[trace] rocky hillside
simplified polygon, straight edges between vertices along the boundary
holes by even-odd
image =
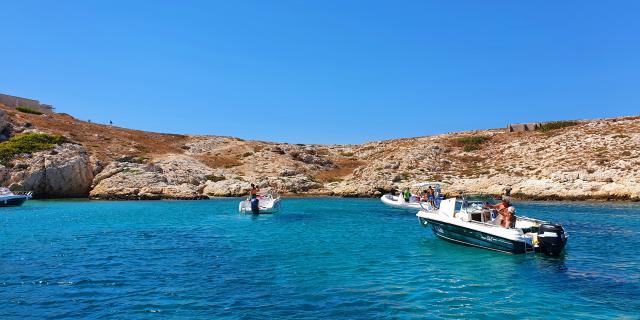
[[[37,197],[68,197],[87,196],[104,199],[195,199],[216,196],[238,196],[246,194],[251,182],[289,194],[352,196],[364,197],[375,196],[422,181],[441,181],[448,192],[468,191],[499,194],[508,186],[516,197],[538,199],[621,199],[640,200],[640,117],[633,117],[560,123],[532,132],[508,133],[501,129],[478,131],[367,143],[359,145],[310,145],[248,141],[230,137],[163,134],[126,129],[81,121],[65,114],[40,115],[25,113],[0,105],[0,139],[4,140],[27,133],[40,132],[65,137],[65,141],[47,149],[28,153],[18,153],[0,165],[0,181],[11,189],[33,190]]]

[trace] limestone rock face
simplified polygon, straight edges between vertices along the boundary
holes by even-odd
[[[202,191],[208,176],[213,171],[197,160],[188,157],[177,155],[170,155],[151,163],[141,163],[121,161],[115,161],[109,164],[95,177],[90,196],[94,198],[107,199],[197,199],[202,198]]]
[[[271,188],[282,194],[330,195],[352,197],[376,197],[392,190],[399,190],[419,182],[432,181],[442,183],[444,193],[471,192],[499,194],[509,186],[515,198],[542,199],[623,199],[640,200],[640,116],[579,121],[570,126],[548,131],[507,132],[503,129],[479,130],[412,138],[370,142],[358,145],[295,144],[244,140],[232,137],[175,135],[146,132],[84,122],[62,114],[39,116],[22,113],[0,106],[0,141],[4,131],[10,133],[39,131],[62,135],[86,147],[92,158],[78,145],[65,145],[49,151],[21,156],[6,167],[0,166],[0,182],[15,189],[35,190],[36,195],[52,197],[89,194],[95,198],[118,199],[191,199],[220,196],[245,196],[253,182],[263,189]]]
[[[93,177],[93,172],[90,164],[89,157],[84,147],[74,144],[66,143],[57,146],[51,150],[44,151],[20,157],[13,162],[13,167],[7,175],[6,169],[0,171],[5,173],[1,175],[5,184],[13,190],[33,191],[34,197],[41,198],[74,197],[87,197]]]
[[[224,180],[215,182],[211,181],[207,181],[203,190],[204,195],[211,197],[235,197],[247,195],[250,188],[250,183],[245,181],[234,179]]]
[[[321,188],[323,185],[315,181],[304,175],[296,175],[285,177],[276,176],[260,177],[255,177],[248,182],[244,178],[241,180],[237,177],[215,182],[211,181],[207,181],[203,190],[204,195],[211,197],[238,196],[245,196],[249,192],[251,183],[253,183],[262,189],[270,189],[282,193],[288,193],[292,194],[309,192],[311,190]]]
[[[10,135],[12,127],[10,122],[8,121],[6,113],[4,110],[0,110],[0,142],[8,139]]]

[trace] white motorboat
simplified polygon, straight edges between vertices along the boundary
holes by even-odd
[[[561,225],[526,217],[516,216],[515,226],[507,228],[500,225],[500,217],[495,210],[485,209],[485,204],[493,204],[497,202],[492,197],[480,195],[461,195],[463,196],[442,200],[438,209],[433,208],[420,210],[417,214],[422,227],[430,226],[435,235],[447,241],[496,251],[514,254],[532,252],[540,252],[550,255],[559,255],[565,246],[568,237]]]
[[[442,197],[441,196],[441,188],[439,183],[435,182],[425,182],[421,183],[413,184],[412,189],[417,190],[417,192],[412,194],[408,202],[402,196],[398,196],[391,194],[387,194],[383,195],[380,199],[384,204],[397,208],[407,209],[418,210],[422,209],[423,207],[428,208],[432,207],[429,203],[425,201],[421,201],[420,196],[415,194],[431,186],[434,190],[435,197],[434,201],[437,206]]]
[[[256,198],[252,199],[247,199],[240,202],[239,207],[239,212],[243,213],[262,214],[269,214],[278,212],[280,210],[281,204],[280,205],[281,199],[277,193],[267,192],[265,193],[258,194]]]
[[[13,193],[9,188],[2,187],[0,190],[0,207],[16,206],[20,206],[27,200],[32,198],[32,192],[20,193]]]

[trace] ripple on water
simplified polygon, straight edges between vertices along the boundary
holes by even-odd
[[[33,201],[0,215],[3,228],[0,249],[0,318],[147,318],[152,314],[173,318],[343,318],[360,319],[383,318],[589,318],[636,317],[640,306],[640,267],[637,259],[640,228],[640,206],[627,204],[539,203],[518,203],[519,210],[527,215],[562,222],[572,237],[563,258],[512,256],[451,244],[436,238],[416,221],[414,214],[385,207],[374,199],[286,199],[283,211],[275,215],[258,217],[237,214],[237,200],[139,202]]]

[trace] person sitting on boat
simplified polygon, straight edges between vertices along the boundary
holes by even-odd
[[[251,184],[250,198],[253,199],[257,198],[258,194],[260,191],[260,190],[257,185]]]
[[[411,193],[409,189],[410,188],[406,188],[404,192],[403,193],[403,197],[406,203],[410,202],[411,197]]]
[[[423,202],[428,202],[428,194],[427,190],[423,190],[421,194],[420,201]]]

